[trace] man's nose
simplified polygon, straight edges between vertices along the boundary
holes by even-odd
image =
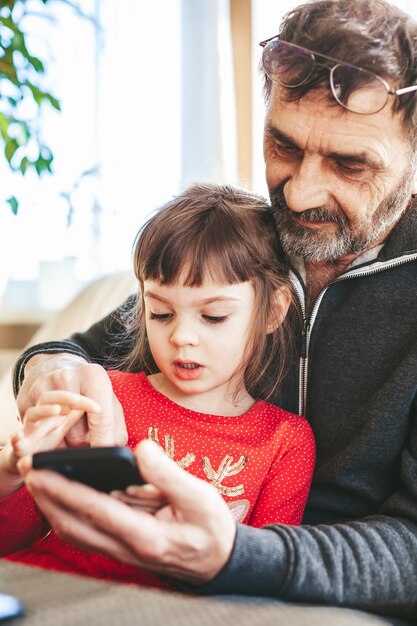
[[[328,185],[328,177],[322,164],[319,157],[304,157],[302,161],[298,163],[296,169],[294,170],[284,186],[284,195],[287,206],[294,212],[301,212],[310,209],[328,205],[331,199],[331,194]]]
[[[187,345],[194,346],[198,345],[199,341],[197,332],[193,329],[193,325],[189,321],[185,320],[179,320],[179,319],[175,321],[170,337],[170,342],[175,346],[185,346]]]

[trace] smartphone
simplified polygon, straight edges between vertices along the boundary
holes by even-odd
[[[140,485],[145,483],[138,469],[135,457],[130,449],[126,447],[83,447],[79,448],[67,448],[33,454],[32,464],[34,469],[47,469],[55,471],[72,480],[78,481],[104,492],[110,492],[114,490],[123,490],[130,485]]]

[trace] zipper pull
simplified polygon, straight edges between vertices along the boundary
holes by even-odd
[[[311,318],[308,317],[304,318],[304,324],[302,332],[302,337],[301,354],[301,358],[305,359],[307,356],[307,337],[309,332],[310,326],[310,319]]]

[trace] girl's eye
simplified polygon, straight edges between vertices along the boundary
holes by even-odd
[[[207,322],[211,324],[219,324],[226,321],[227,320],[229,316],[228,315],[220,316],[216,316],[202,315],[203,319]]]
[[[162,322],[165,322],[170,320],[172,316],[172,314],[168,313],[162,314],[158,314],[151,312],[150,311],[149,318],[150,320],[154,320]]]

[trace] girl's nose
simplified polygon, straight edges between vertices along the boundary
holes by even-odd
[[[193,330],[190,324],[185,322],[177,322],[173,329],[170,337],[170,341],[173,345],[180,346],[184,346],[189,345],[194,346],[198,345],[199,341],[197,333]]]

